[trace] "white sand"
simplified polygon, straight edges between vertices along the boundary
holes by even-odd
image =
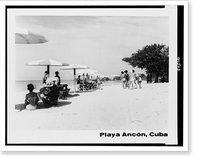
[[[109,86],[103,86],[103,90],[98,90],[91,92],[87,92],[79,93],[65,100],[59,100],[59,105],[56,107],[38,109],[34,111],[25,110],[21,111],[16,110],[16,107],[18,107],[23,103],[26,92],[16,93],[16,104],[14,111],[9,112],[13,120],[10,121],[15,129],[31,130],[35,129],[48,130],[101,130],[132,130],[139,129],[143,130],[158,129],[167,129],[168,123],[168,83],[148,84],[143,84],[143,88],[132,90],[122,88],[121,84],[117,84]]]

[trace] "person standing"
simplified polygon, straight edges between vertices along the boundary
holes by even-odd
[[[136,80],[136,75],[135,70],[131,70],[133,71],[130,73],[130,82],[129,83],[130,89],[134,89],[136,87],[137,89]]]
[[[89,77],[90,79],[88,72],[86,75],[86,80],[89,81]]]
[[[97,85],[98,89],[101,89],[101,81],[99,76],[97,76],[96,81],[97,81]]]
[[[46,82],[49,77],[49,75],[48,71],[45,71],[45,74],[43,78],[43,84],[47,85],[46,84]]]
[[[85,74],[83,73],[82,78],[83,76],[82,82],[83,80],[83,84],[85,84]]]
[[[142,80],[141,76],[138,72],[138,81],[137,82],[140,89],[143,88],[141,86]]]
[[[55,77],[59,80],[57,80],[57,85],[60,85],[61,83],[61,79],[59,75],[59,72],[57,70],[55,73]]]
[[[124,71],[125,75],[124,73],[125,81],[125,88],[127,88],[128,87],[129,89],[129,83],[130,77],[127,70]]]
[[[123,71],[121,71],[120,79],[121,79],[122,84],[122,88],[126,89],[125,88],[126,80],[124,75],[125,75]]]

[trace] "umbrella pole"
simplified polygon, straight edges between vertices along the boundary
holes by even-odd
[[[50,67],[51,66],[47,65],[47,71],[50,77]]]
[[[74,67],[74,93],[76,93],[76,69]]]

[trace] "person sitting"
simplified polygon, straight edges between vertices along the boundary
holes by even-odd
[[[64,85],[63,83],[59,89],[59,99],[64,99],[69,95],[70,89],[68,88],[68,84],[65,83]]]
[[[83,84],[81,80],[80,75],[79,75],[77,79],[77,86],[79,90],[83,90]]]
[[[54,86],[49,87],[45,87],[41,89],[40,90],[41,97],[45,107],[47,108],[53,106],[53,105],[57,105],[58,104],[59,90],[55,83],[55,81],[53,85]]]
[[[29,84],[28,83],[27,88],[29,91],[29,92],[30,93],[26,94],[25,99],[24,109],[30,110],[34,110],[37,109],[39,99],[37,93],[33,92],[34,88],[33,84]]]
[[[59,72],[57,70],[55,73],[55,77],[59,80],[57,80],[57,85],[60,85],[61,83],[61,79],[59,75]]]
[[[58,87],[54,84],[52,88],[51,89],[51,90],[47,95],[50,101],[52,106],[55,105],[59,104],[58,103],[59,91]]]

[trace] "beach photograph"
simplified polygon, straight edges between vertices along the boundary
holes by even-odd
[[[14,125],[14,129],[27,130],[96,130],[102,129],[107,130],[116,129],[114,130],[127,129],[131,130],[140,129],[148,130],[151,129],[167,129],[168,125],[168,70],[169,28],[168,30],[169,21],[167,17],[129,17],[77,16],[16,16],[15,21],[15,25],[17,30],[15,36],[15,96]],[[57,94],[66,93],[63,97],[59,94],[55,105],[52,104],[46,105],[43,99],[48,98],[43,89],[52,89],[53,85],[60,88]],[[31,102],[27,99],[35,95],[25,96],[30,92],[35,92],[39,96],[37,102],[32,102],[35,107],[31,107]],[[26,87],[32,83],[33,87],[31,91]],[[59,78],[59,84],[56,80],[56,71]],[[65,84],[67,86],[64,91]]]
[[[159,11],[140,14],[135,14],[136,11],[124,14],[124,11],[114,11],[110,12],[106,11],[82,10],[65,10],[46,11],[42,9],[37,12],[34,10],[17,12],[13,11],[12,16],[8,24],[10,30],[14,33],[8,37],[13,46],[9,44],[8,73],[9,88],[8,93],[9,100],[7,113],[9,136],[9,141],[15,143],[27,143],[32,142],[36,143],[57,142],[61,143],[78,142],[99,142],[110,142],[106,137],[120,137],[122,138],[110,140],[113,142],[154,142],[176,142],[176,113],[175,106],[176,94],[173,94],[175,78],[176,73],[172,74],[172,70],[176,64],[172,59],[175,45],[171,44],[176,40],[170,41],[170,21],[172,22],[176,19],[169,19],[169,10],[174,12],[173,8],[165,11],[160,15],[158,15]],[[47,140],[44,135],[50,132],[56,134]],[[76,138],[77,132],[83,138]],[[169,45],[173,47],[169,54]],[[127,137],[125,140],[121,137]]]

